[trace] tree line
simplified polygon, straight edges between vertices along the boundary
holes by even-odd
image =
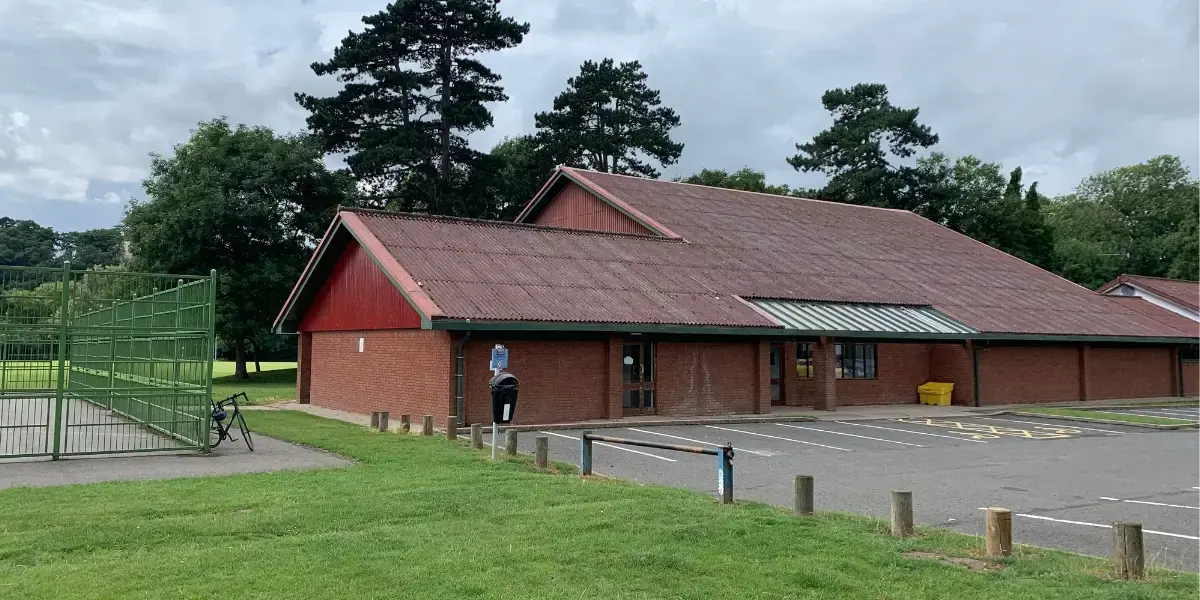
[[[639,61],[588,60],[534,119],[527,134],[506,139],[486,153],[471,147],[467,137],[494,125],[488,105],[508,100],[500,77],[479,59],[486,54],[519,46],[530,26],[499,14],[495,0],[398,0],[363,19],[363,31],[347,33],[328,60],[310,66],[315,75],[336,79],[341,89],[327,97],[296,93],[295,100],[309,112],[304,132],[280,134],[262,126],[232,125],[223,117],[203,122],[168,155],[152,155],[145,200],[131,202],[122,226],[138,270],[191,273],[218,269],[218,332],[235,349],[238,376],[246,376],[247,348],[267,343],[269,326],[339,204],[489,219],[512,219],[559,164],[649,178],[677,162],[685,147],[671,137],[682,117],[664,103]],[[1047,198],[1021,172],[973,156],[951,157],[933,150],[940,138],[919,120],[919,109],[893,106],[884,85],[868,83],[827,91],[820,100],[834,122],[784,159],[799,172],[823,173],[828,180],[820,189],[794,189],[769,183],[760,169],[705,169],[679,180],[692,183],[909,210],[1092,288],[1122,272],[1196,279],[1196,181],[1177,157],[1165,156],[1088,177],[1071,195]],[[344,157],[345,168],[329,169],[328,156]]]

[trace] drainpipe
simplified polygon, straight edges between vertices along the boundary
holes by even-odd
[[[1183,347],[1178,347],[1176,351],[1177,364],[1176,365],[1177,371],[1178,391],[1178,397],[1186,397],[1184,389],[1185,385],[1184,372]]]
[[[980,407],[980,391],[979,368],[979,344],[972,344],[973,375],[974,383],[974,407]]]
[[[464,423],[464,348],[472,333],[468,329],[458,344],[456,358],[456,395],[455,399],[456,403],[456,414],[459,426]]]

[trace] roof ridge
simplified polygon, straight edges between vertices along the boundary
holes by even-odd
[[[393,218],[455,223],[488,227],[531,230],[555,233],[564,233],[574,235],[587,235],[594,236],[627,238],[682,243],[686,243],[681,239],[657,235],[580,229],[486,219],[480,219],[438,215],[357,207],[341,207],[338,212],[347,212]]]
[[[746,194],[751,194],[789,200],[797,200],[837,205],[842,206],[905,213],[913,212],[903,209],[854,204],[832,200],[776,194],[731,188],[718,187],[679,181],[666,181],[658,179],[652,179],[623,174],[605,172],[564,166],[563,168],[581,172],[620,177],[655,183],[671,184],[685,186],[699,187],[710,189],[723,190]]]
[[[1200,281],[1185,279],[1180,279],[1167,277],[1140,275],[1136,274],[1122,273],[1117,277],[1147,279],[1162,281],[1185,283],[1200,284]]]

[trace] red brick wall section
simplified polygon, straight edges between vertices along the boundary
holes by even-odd
[[[974,379],[972,350],[963,344],[930,344],[929,349],[929,381],[951,383],[955,384],[952,394],[951,404],[970,406],[974,404]]]
[[[298,332],[297,391],[297,402],[303,404],[309,403],[311,395],[311,364],[312,342],[312,334],[308,332]]]
[[[1183,390],[1185,396],[1195,396],[1200,395],[1200,362],[1192,361],[1185,361],[1183,364]]]
[[[1090,351],[1088,362],[1090,399],[1107,399],[1167,397],[1172,395],[1172,373],[1177,367],[1172,361],[1170,348],[1164,347],[1129,348],[1114,348],[1092,347]]]
[[[1076,346],[1061,347],[984,347],[979,350],[979,369],[980,403],[985,406],[989,405],[1070,401],[1079,399],[1079,354]]]
[[[756,403],[755,412],[759,414],[767,414],[771,412],[770,364],[770,354],[771,344],[765,340],[760,340],[756,346],[756,366],[757,378],[755,390],[756,396]],[[781,386],[785,383],[781,378]]]
[[[515,341],[471,338],[465,349],[465,423],[489,424],[491,420],[491,398],[488,383],[492,375],[488,367],[492,347],[499,342],[509,349],[508,371],[517,377],[520,385],[514,424],[564,423],[607,418],[610,401],[609,344],[604,341]],[[617,404],[619,416],[619,382],[618,378]],[[621,347],[616,347],[618,366]]]
[[[444,331],[424,330],[373,330],[364,331],[313,332],[312,337],[311,382],[311,401],[314,405],[360,413],[382,410],[388,411],[393,422],[398,422],[400,414],[410,414],[416,424],[423,415],[433,415],[438,426],[444,426],[447,417],[453,410],[450,383],[452,379],[453,367],[449,333]],[[359,338],[363,338],[363,352],[359,352]]]
[[[812,345],[815,373],[812,379],[800,379],[795,369],[795,345],[784,353],[788,379],[785,383],[785,401],[788,406],[810,406],[821,409],[822,388],[830,385],[835,393],[831,405],[824,408],[829,411],[841,405],[905,404],[918,402],[916,387],[930,380],[930,347],[923,344],[877,344],[877,378],[860,380],[850,379],[837,379],[830,375],[830,382],[824,382],[822,365],[827,356],[818,343]],[[834,347],[832,343],[828,346],[827,359],[831,367],[825,371],[832,373]],[[970,374],[970,362],[966,366]]]
[[[762,369],[759,363],[767,359],[765,353],[759,361],[759,341],[746,342],[661,342],[656,344],[657,373],[656,377],[657,399],[657,414],[668,416],[681,416],[744,413],[753,413],[761,403],[760,397],[765,394],[769,411],[769,379],[763,386],[758,382],[762,377]]]

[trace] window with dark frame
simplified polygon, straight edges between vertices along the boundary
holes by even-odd
[[[872,343],[836,343],[835,348],[835,376],[840,379],[877,379],[876,344]]]
[[[796,345],[796,368],[797,374],[800,379],[809,379],[813,378],[812,344],[809,342],[798,342]]]

